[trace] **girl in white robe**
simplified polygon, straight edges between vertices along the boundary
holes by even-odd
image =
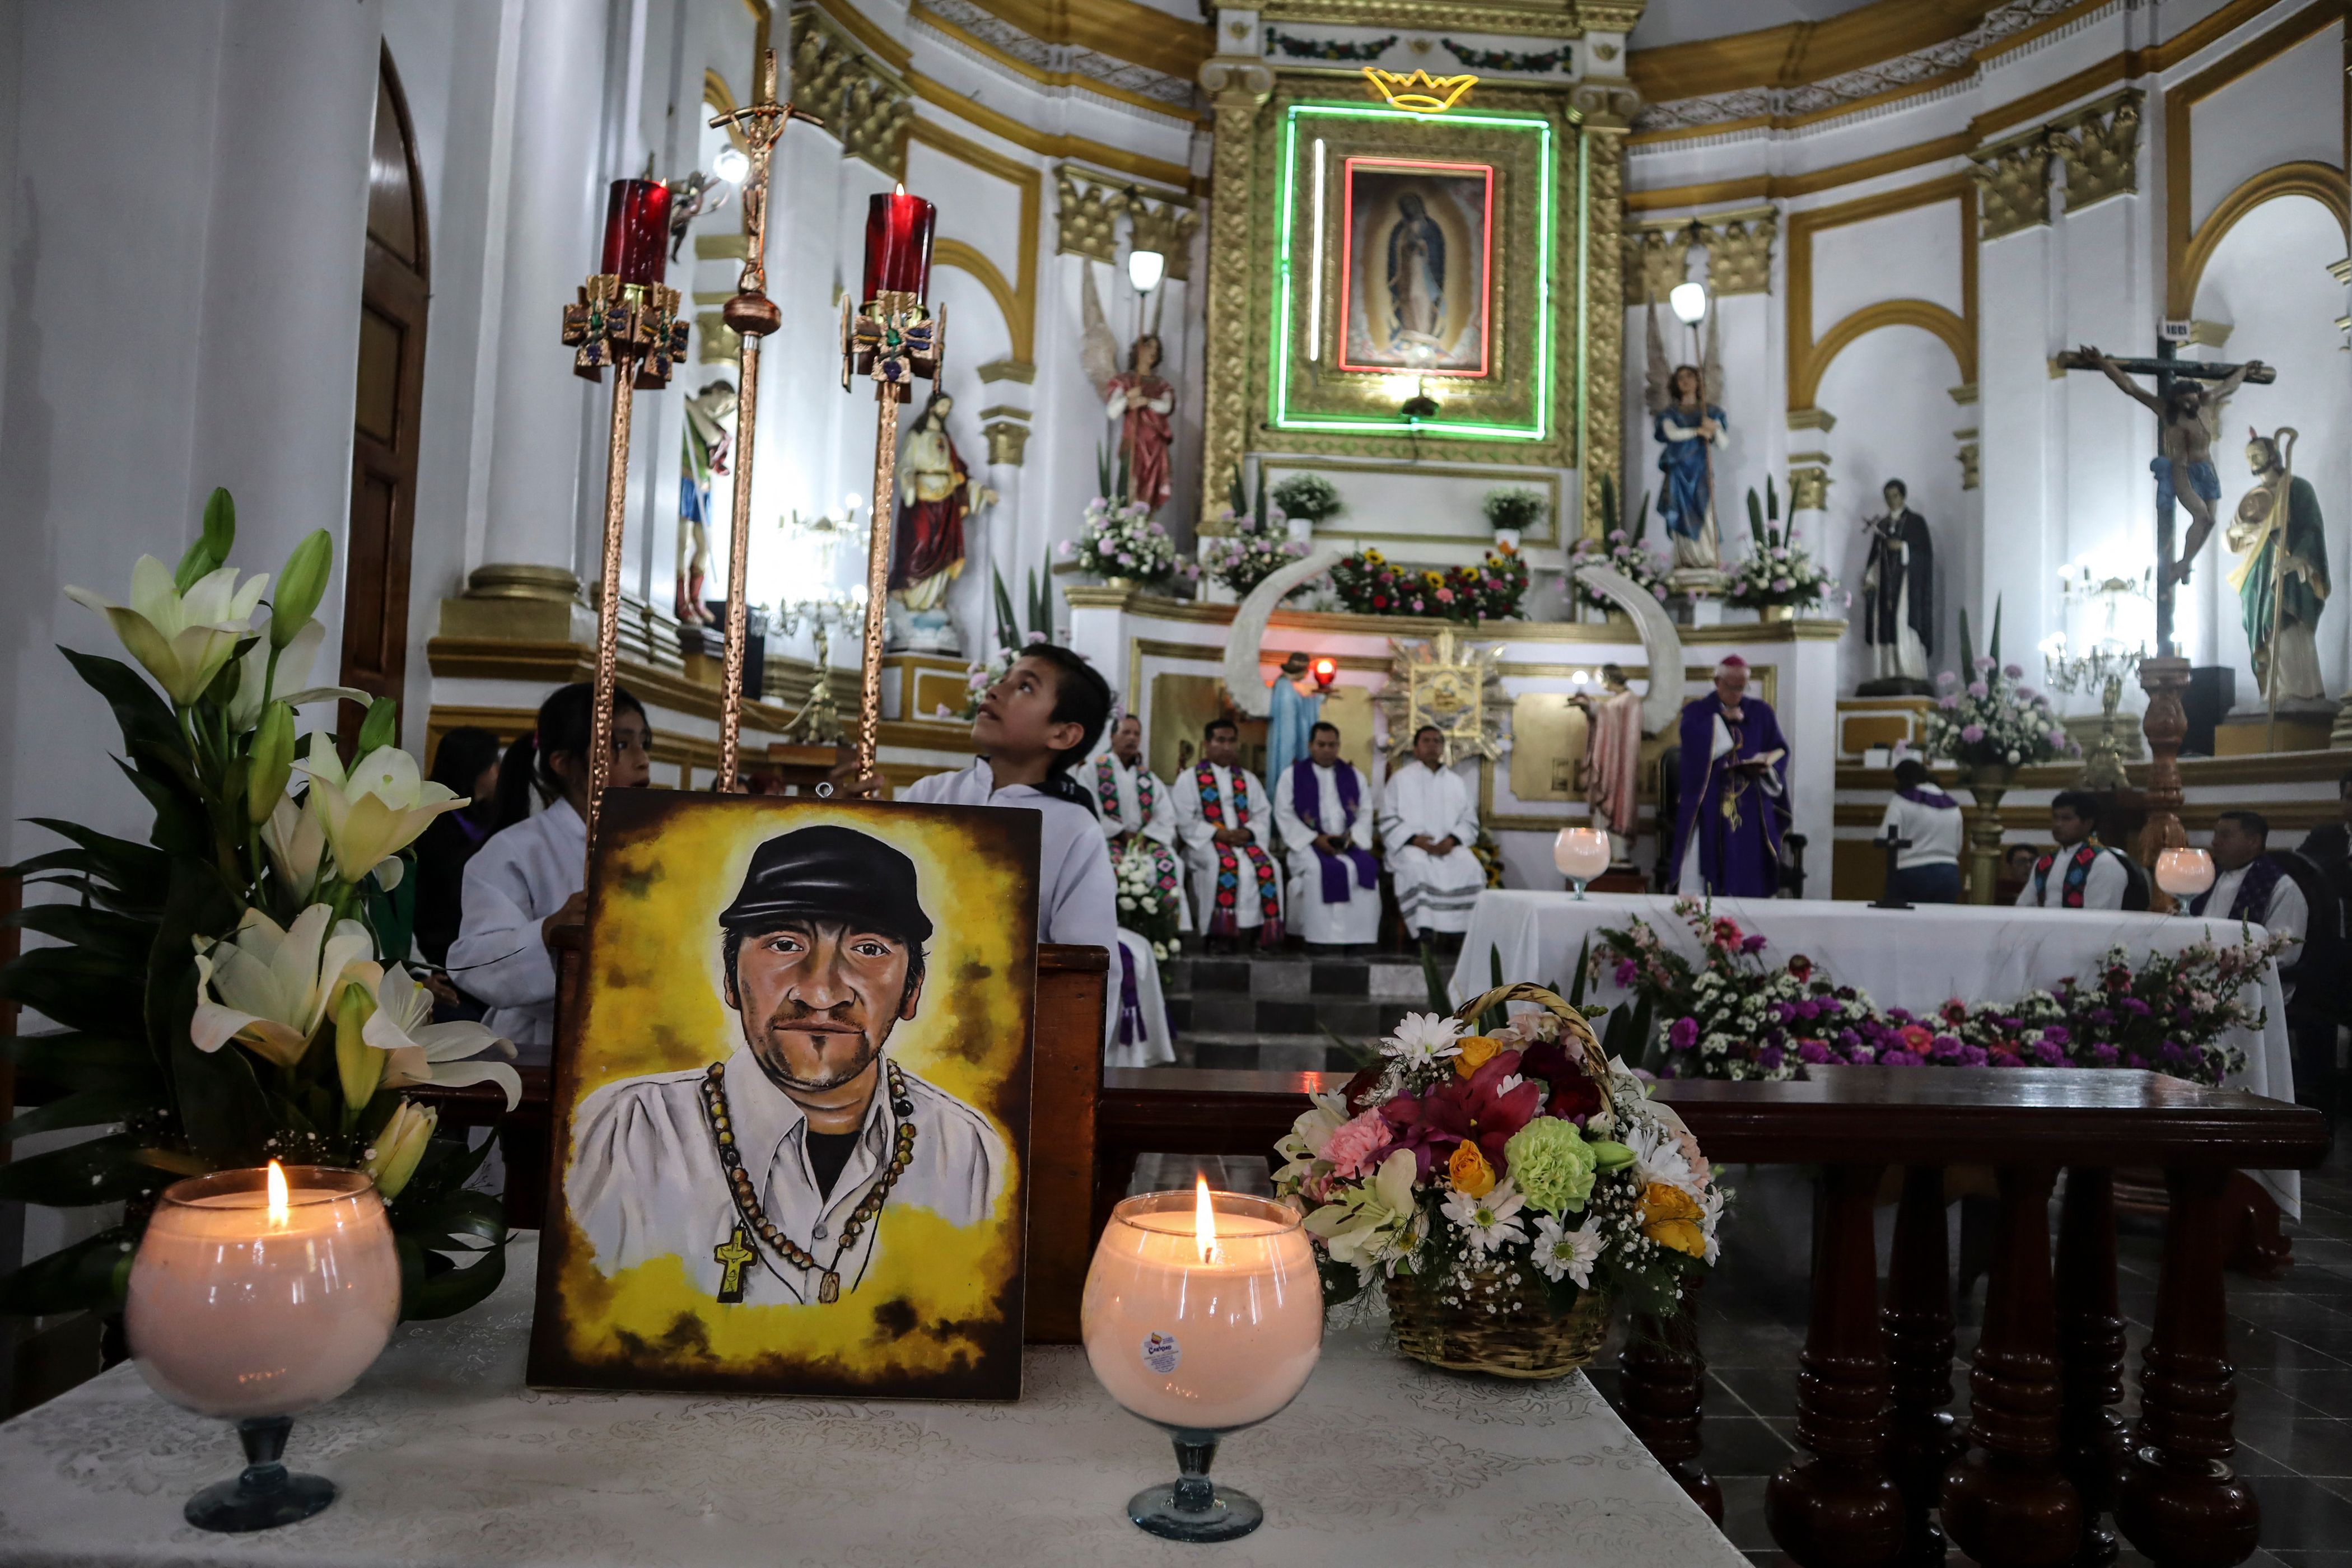
[[[461,991],[487,1005],[485,1026],[516,1043],[520,1061],[545,1065],[551,1052],[557,976],[550,936],[554,927],[584,919],[585,827],[593,739],[593,685],[583,681],[557,689],[540,708],[536,729],[511,745],[499,767],[498,828],[465,867],[460,930],[446,956],[451,980]],[[640,788],[648,783],[650,731],[644,708],[632,693],[614,688],[611,785]]]

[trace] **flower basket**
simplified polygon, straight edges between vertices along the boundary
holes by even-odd
[[[1388,1308],[1400,1350],[1409,1357],[1449,1371],[1482,1373],[1507,1378],[1538,1380],[1560,1377],[1588,1365],[1601,1348],[1610,1328],[1611,1300],[1599,1289],[1580,1291],[1575,1305],[1563,1314],[1553,1307],[1542,1278],[1529,1271],[1517,1270],[1518,1285],[1510,1284],[1514,1269],[1496,1262],[1472,1270],[1479,1309],[1445,1304],[1438,1286],[1418,1275],[1397,1275],[1384,1281]]]
[[[1580,1012],[1545,987],[1524,984],[1495,988],[1448,1015],[1408,1014],[1381,1045],[1383,1063],[1359,1075],[1345,1095],[1321,1094],[1276,1148],[1289,1162],[1276,1173],[1276,1192],[1305,1205],[1328,1300],[1347,1301],[1379,1279],[1402,1352],[1427,1364],[1526,1380],[1559,1377],[1590,1363],[1617,1310],[1665,1314],[1715,1258],[1722,1200],[1710,1166],[1669,1106],[1651,1100],[1635,1074],[1608,1058]],[[1510,1002],[1534,1003],[1542,1011],[1507,1015]]]

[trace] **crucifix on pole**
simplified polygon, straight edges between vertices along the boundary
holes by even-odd
[[[2115,360],[2088,346],[2058,355],[2054,363],[2065,371],[2096,370],[2158,416],[2159,451],[2150,467],[2157,482],[2156,658],[2143,659],[2138,674],[2149,700],[2143,725],[2151,757],[2145,795],[2148,813],[2138,858],[2151,866],[2161,850],[2187,845],[2179,813],[2183,799],[2178,759],[2188,728],[2180,696],[2189,682],[2189,660],[2179,656],[2174,637],[2175,592],[2214,527],[2213,503],[2220,499],[2219,479],[2211,463],[2209,411],[2243,383],[2270,384],[2276,372],[2257,360],[2233,364],[2179,360],[2176,348],[2191,335],[2188,321],[2164,321],[2154,359]],[[2175,555],[2175,501],[2189,510],[2192,521],[2185,550]],[[2135,378],[2153,376],[2153,391]]]

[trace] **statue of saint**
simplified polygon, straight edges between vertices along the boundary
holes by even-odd
[[[1585,795],[1594,824],[1603,826],[1611,835],[1612,860],[1621,864],[1629,859],[1629,844],[1636,823],[1640,754],[1643,738],[1643,701],[1632,689],[1621,666],[1611,662],[1601,668],[1602,694],[1597,699],[1582,695],[1571,700],[1586,710],[1589,722],[1585,768]]]
[[[1127,500],[1151,511],[1165,504],[1171,496],[1171,415],[1176,389],[1159,374],[1163,345],[1156,333],[1145,332],[1133,341],[1124,372],[1112,377],[1104,387],[1107,416],[1121,424],[1120,452],[1128,476]]]
[[[2221,406],[2253,372],[2264,368],[2260,361],[2248,361],[2209,389],[2183,380],[2165,400],[2139,384],[2096,348],[2083,344],[2075,353],[2084,363],[2096,367],[2128,395],[2154,412],[2159,420],[2159,453],[2148,465],[2156,479],[2160,510],[2177,500],[2193,519],[2169,575],[2175,584],[2188,581],[2193,561],[2216,524],[2211,504],[2221,498],[2220,481],[2211,460],[2210,443],[2217,433],[2210,423]]]
[[[2242,558],[2228,580],[2238,595],[2258,686],[2275,707],[2326,700],[2315,639],[2315,626],[2330,587],[2321,511],[2315,489],[2307,479],[2292,475],[2291,458],[2298,432],[2288,426],[2265,438],[2249,428],[2246,456],[2256,483],[2242,499],[2224,539],[2228,547]]]
[[[1907,486],[1899,479],[1889,479],[1883,489],[1886,513],[1863,524],[1870,535],[1868,563],[1862,582],[1864,601],[1864,637],[1873,652],[1873,676],[1859,688],[1861,695],[1924,695],[1931,690],[1927,671],[1933,650],[1935,614],[1932,542],[1924,519],[1907,507]]]
[[[681,462],[674,612],[681,626],[709,626],[715,620],[703,606],[704,585],[710,565],[709,530],[713,475],[727,475],[732,433],[724,423],[735,413],[736,393],[731,383],[718,379],[684,402],[686,416]]]
[[[1727,420],[1720,405],[1723,380],[1712,312],[1704,368],[1685,363],[1669,369],[1654,301],[1648,319],[1647,405],[1654,418],[1654,435],[1661,447],[1658,462],[1663,482],[1656,507],[1671,538],[1677,569],[1711,573],[1720,570],[1719,535],[1715,510],[1714,449],[1727,443]]]
[[[965,523],[971,512],[995,500],[994,491],[974,484],[946,427],[953,405],[950,395],[935,391],[925,405],[898,458],[899,501],[894,535],[889,585],[892,601],[892,646],[921,652],[960,653],[962,649],[946,603],[947,591],[962,570],[966,554]]]

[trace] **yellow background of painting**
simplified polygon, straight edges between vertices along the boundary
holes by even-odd
[[[616,1079],[700,1068],[742,1046],[739,1016],[723,1003],[720,912],[734,899],[756,847],[779,834],[829,822],[876,835],[915,861],[920,903],[934,925],[918,1016],[896,1025],[886,1052],[902,1067],[987,1116],[1008,1152],[1005,1189],[992,1217],[974,1227],[956,1227],[927,1210],[885,1205],[877,1256],[857,1289],[831,1305],[732,1305],[720,1311],[676,1259],[656,1259],[608,1279],[596,1268],[588,1241],[574,1228],[561,1286],[569,1352],[580,1361],[660,1364],[660,1346],[700,1342],[677,1354],[680,1369],[728,1368],[781,1377],[800,1366],[849,1378],[948,1372],[979,1348],[957,1325],[996,1322],[1001,1293],[1019,1268],[1024,1174],[1003,1103],[1030,1043],[1036,897],[1034,862],[1017,852],[997,813],[717,797],[678,797],[650,825],[608,833],[596,867],[581,1038],[568,1110]],[[875,1309],[900,1300],[912,1306],[925,1332],[883,1328]]]
[[[1350,172],[1356,197],[1352,214],[1357,229],[1349,243],[1356,268],[1346,359],[1348,365],[1446,371],[1458,374],[1477,368],[1480,348],[1475,332],[1464,333],[1487,306],[1482,180],[1465,173],[1360,164]],[[1459,352],[1426,362],[1418,362],[1403,352],[1387,345],[1394,312],[1386,279],[1388,239],[1399,217],[1399,198],[1408,191],[1418,194],[1446,240],[1447,264],[1442,338]]]

